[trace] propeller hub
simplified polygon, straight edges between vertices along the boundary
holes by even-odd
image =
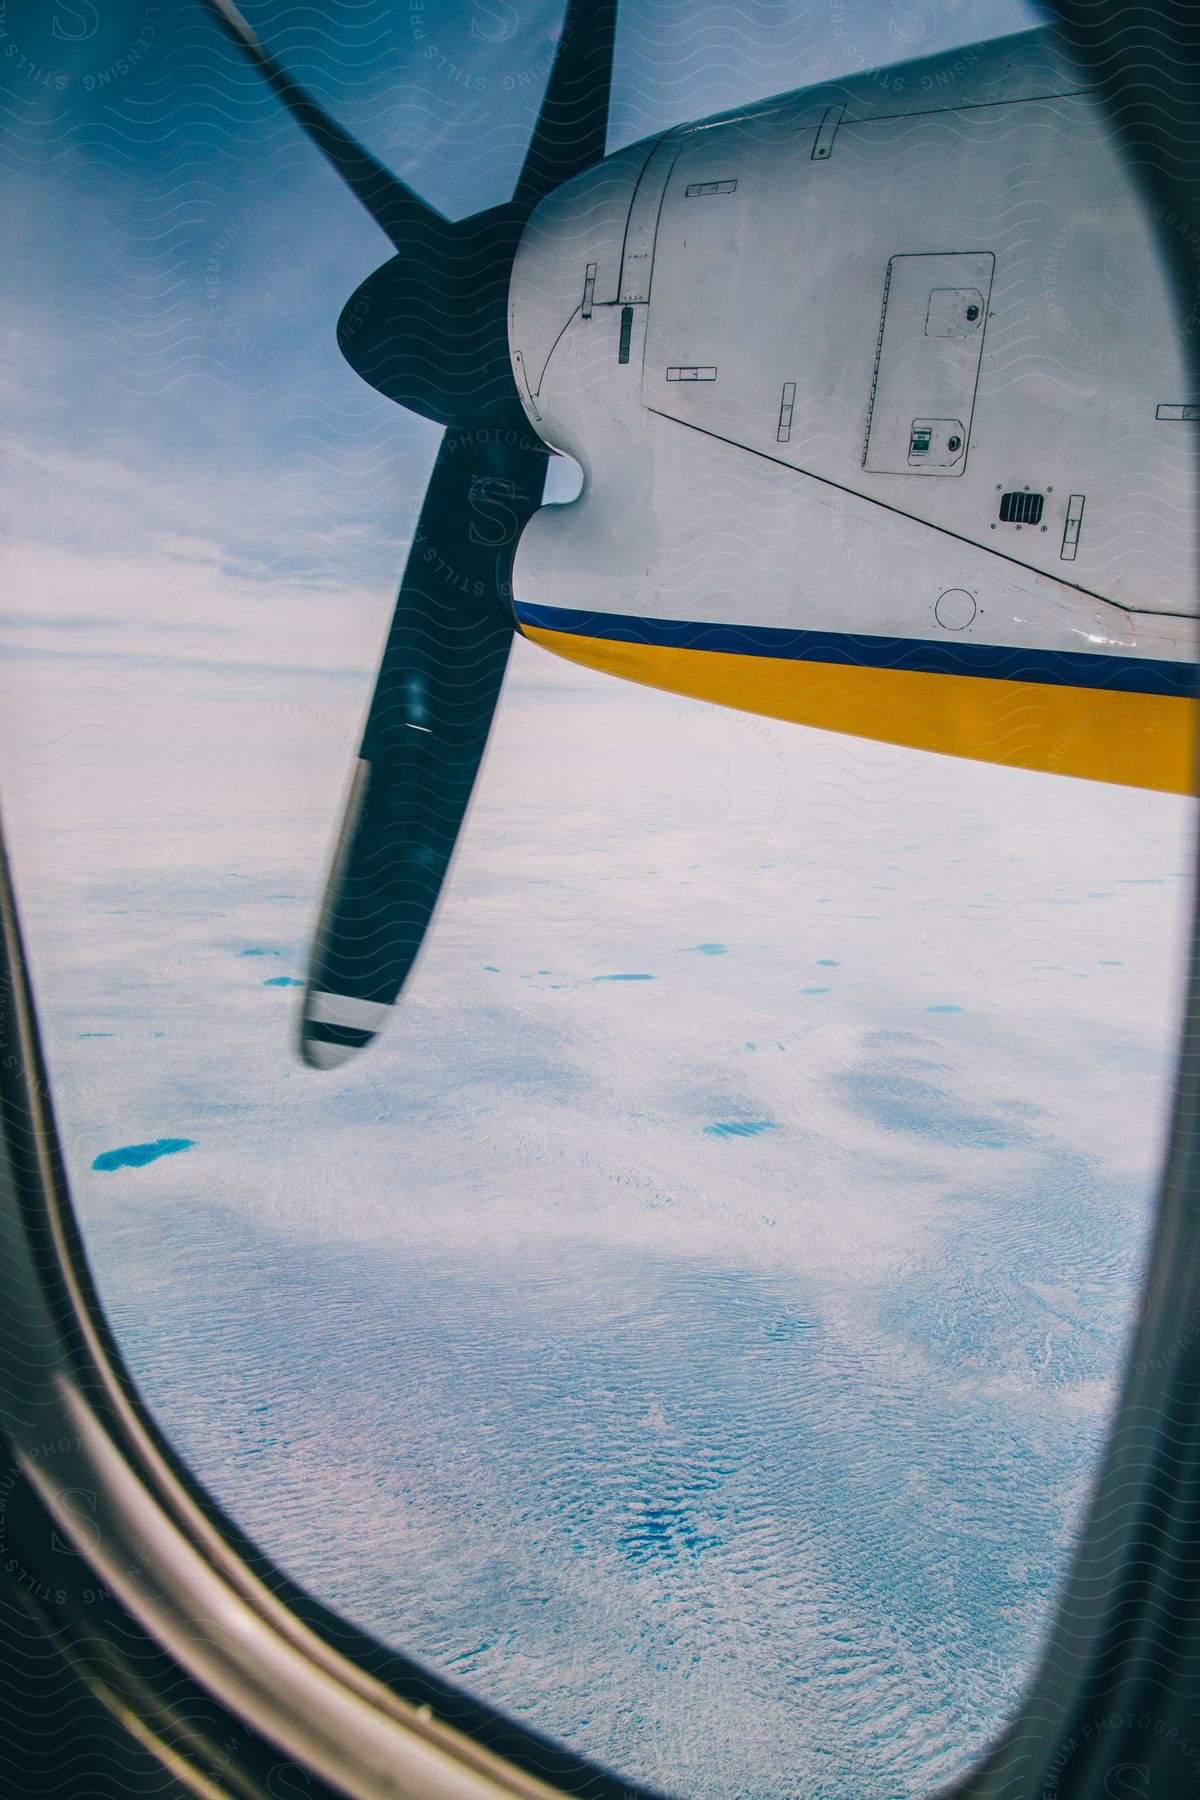
[[[446,427],[522,426],[526,423],[512,371],[508,340],[508,298],[511,272],[521,234],[531,209],[527,204],[511,202],[452,224],[437,218],[419,222],[397,254],[365,280],[349,299],[338,321],[338,346],[356,373],[386,397]]]

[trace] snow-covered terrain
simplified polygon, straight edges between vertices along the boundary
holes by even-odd
[[[916,1795],[963,1763],[1001,1723],[1029,1669],[1085,1496],[1135,1298],[1168,1090],[1189,862],[1190,803],[870,746],[607,683],[519,646],[483,782],[441,915],[406,1000],[381,1044],[339,1077],[302,1070],[292,1051],[298,988],[353,709],[344,679],[303,677],[229,709],[229,737],[198,743],[162,672],[94,738],[52,663],[39,668],[38,702],[77,720],[84,793],[28,732],[9,811],[75,1190],[104,1299],[142,1391],[197,1473],[262,1547],[322,1598],[487,1697],[633,1776],[692,1796]],[[167,753],[137,754],[157,719]]]

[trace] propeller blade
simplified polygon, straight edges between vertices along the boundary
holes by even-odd
[[[335,1068],[370,1042],[382,1026],[418,954],[447,872],[488,736],[513,637],[510,579],[517,537],[542,498],[548,453],[538,440],[511,432],[449,431],[442,441],[421,512],[378,676],[316,937],[301,1026],[301,1055],[313,1068]]]
[[[370,154],[295,83],[260,42],[232,0],[202,0],[205,6],[267,82],[271,89],[398,250],[412,251],[450,231],[445,218]]]
[[[321,913],[303,1009],[301,1051],[309,1065],[331,1069],[375,1037],[417,957],[447,873],[488,737],[514,632],[510,584],[516,541],[542,499],[549,448],[526,431],[506,343],[507,277],[525,218],[546,193],[604,158],[618,0],[570,0],[536,127],[512,202],[453,225],[380,164],[295,83],[259,41],[231,0],[202,1],[401,253],[361,287],[338,329],[343,354],[380,391],[450,426],[440,447],[397,600]]]
[[[537,121],[514,197],[515,201],[535,204],[554,188],[604,158],[614,49],[617,0],[569,0],[557,51]]]

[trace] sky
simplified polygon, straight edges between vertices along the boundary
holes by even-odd
[[[917,1793],[981,1747],[1020,1687],[1085,1495],[1133,1305],[1169,1086],[1190,882],[1191,802],[873,746],[605,681],[518,643],[462,851],[410,996],[380,1046],[332,1083],[297,1066],[292,1019],[324,862],[437,433],[363,387],[335,350],[336,314],[388,246],[197,6],[59,0],[0,11],[3,565],[0,611],[0,783],[77,1200],[104,1300],[142,1390],[201,1478],[268,1550],[330,1602],[630,1775],[695,1795]],[[263,39],[385,162],[454,216],[503,200],[519,169],[560,10],[550,5],[372,0],[326,8],[279,1],[246,8]],[[1036,23],[1019,4],[636,0],[621,9],[610,146],[794,86]],[[750,1694],[760,1731],[750,1748],[738,1717]],[[172,1145],[138,1167],[113,1152]]]
[[[375,655],[437,440],[436,428],[381,400],[340,360],[332,334],[344,298],[388,253],[383,239],[198,6],[60,4],[5,7],[1,75],[5,102],[4,439],[10,554],[22,559],[5,601],[21,646],[54,649],[82,617],[96,621],[74,649],[162,652],[165,617],[175,659],[364,670]],[[310,6],[250,7],[251,20],[278,54],[383,160],[452,216],[506,199],[520,167],[558,17],[557,7],[367,1],[332,14]],[[1013,3],[935,8],[926,0],[887,10],[863,3],[699,5],[660,2],[622,7],[610,142],[614,147],[677,122],[838,72],[1029,24],[1030,9]],[[43,571],[57,595],[53,608],[21,596]]]

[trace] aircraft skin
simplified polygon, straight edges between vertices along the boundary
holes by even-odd
[[[535,512],[518,543],[513,584],[516,624],[527,638],[568,659],[636,681],[804,724],[987,761],[1172,791],[1193,792],[1196,592],[1193,392],[1152,227],[1099,109],[1046,30],[792,94],[622,150],[545,197],[524,229],[510,282],[509,332],[514,374],[527,416],[542,439],[582,465],[581,496]]]

